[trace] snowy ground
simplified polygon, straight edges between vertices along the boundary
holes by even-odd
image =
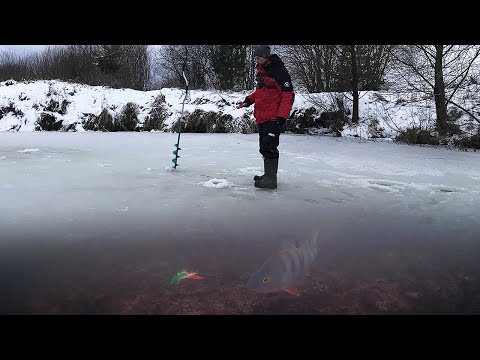
[[[184,107],[184,115],[198,111],[222,113],[231,116],[234,127],[241,129],[244,116],[253,119],[253,107],[236,109],[236,104],[240,103],[251,91],[240,92],[191,90],[186,100],[183,89],[167,88],[151,91],[140,91],[129,89],[116,89],[100,86],[91,86],[53,80],[45,81],[19,82],[11,81],[0,82],[0,131],[25,132],[34,131],[42,114],[54,116],[56,121],[61,121],[64,129],[73,124],[77,132],[85,131],[82,123],[89,115],[99,116],[104,109],[114,118],[119,116],[127,103],[132,102],[138,106],[138,122],[143,123],[150,112],[157,96],[164,95],[166,115],[164,130],[168,132],[180,117]],[[414,94],[395,94],[384,91],[380,92],[367,91],[360,93],[359,106],[360,121],[358,125],[345,127],[342,132],[342,136],[349,137],[354,136],[363,138],[382,137],[393,139],[402,131],[410,127],[432,130],[435,124],[435,113],[433,103],[417,100]],[[319,113],[338,109],[334,106],[338,93],[324,93],[310,94],[297,92],[291,113],[315,107]],[[464,91],[459,92],[455,101],[474,112],[476,108],[475,95],[479,92],[478,85],[472,85]],[[456,121],[463,131],[471,135],[475,134],[479,125],[465,114]],[[351,110],[352,102],[345,100],[345,106]]]

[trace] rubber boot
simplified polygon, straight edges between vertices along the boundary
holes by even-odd
[[[263,188],[276,189],[277,187],[277,179],[278,163],[278,159],[266,159],[265,157],[264,162],[265,174],[263,178],[259,180],[255,181],[255,187],[259,188]]]

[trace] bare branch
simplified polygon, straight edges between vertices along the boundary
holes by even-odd
[[[473,113],[460,105],[449,99],[448,98],[447,102],[450,103],[466,113],[467,114],[473,118],[471,119],[473,119],[479,123],[480,123],[480,119],[476,117]]]

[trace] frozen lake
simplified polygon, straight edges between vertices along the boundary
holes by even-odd
[[[255,189],[252,177],[264,170],[256,134],[181,134],[179,167],[172,172],[173,149],[179,135],[172,133],[77,133],[19,132],[0,134],[0,285],[3,290],[0,313],[225,314],[283,313],[287,314],[480,313],[480,153],[402,145],[389,142],[366,142],[325,137],[285,134],[281,137],[277,190]],[[305,239],[315,228],[321,232],[321,240],[311,277],[298,298],[285,292],[259,295],[244,288],[248,278],[278,246],[283,239]],[[186,280],[177,285],[170,285],[169,279],[183,268],[195,269],[205,277],[201,281]]]

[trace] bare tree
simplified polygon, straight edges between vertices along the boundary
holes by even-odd
[[[360,91],[379,90],[383,83],[386,69],[390,59],[390,50],[393,46],[385,45],[296,45],[294,46],[285,46],[284,55],[291,69],[292,77],[299,85],[310,93],[328,92],[335,93],[351,93],[351,97],[345,96],[353,103],[352,122],[359,122],[359,105]],[[343,99],[340,106],[336,105],[332,108],[325,108],[328,104],[312,96],[309,100],[326,111],[345,111]],[[335,95],[336,100],[330,104],[337,104],[339,94]]]
[[[182,87],[185,85],[182,73],[183,68],[185,65],[186,75],[189,80],[189,87],[192,89],[206,89],[210,84],[210,80],[212,73],[209,63],[208,57],[209,49],[209,45],[168,45],[159,50],[156,55],[155,60],[157,66],[162,73],[163,79],[163,86]]]
[[[251,90],[254,88],[255,84],[255,77],[256,65],[254,59],[254,53],[255,47],[252,45],[247,45],[246,50],[246,59],[244,75],[244,90]]]
[[[304,89],[310,93],[327,92],[351,92],[352,96],[349,100],[353,103],[352,122],[358,122],[359,116],[359,91],[378,90],[382,86],[387,65],[390,58],[390,46],[386,45],[295,45],[284,47],[284,55],[292,72],[292,78]],[[317,104],[325,107],[325,103]],[[312,96],[312,103],[316,100]]]
[[[448,135],[448,123],[447,104],[452,104],[466,113],[473,119],[480,123],[480,119],[467,109],[454,101],[454,97],[458,91],[465,87],[480,54],[480,46],[474,45],[412,45],[408,46],[400,46],[392,53],[395,63],[392,71],[396,78],[395,85],[397,90],[415,93],[421,98],[434,100],[436,112],[436,127],[439,135]]]
[[[355,45],[350,45],[349,50],[351,65],[351,87],[353,98],[352,123],[358,123],[359,117],[359,78],[358,71],[357,54],[357,50]]]
[[[292,76],[298,84],[300,88],[303,88],[310,93],[327,92],[333,91],[332,86],[333,71],[335,60],[334,45],[293,45],[284,47],[283,54],[289,68]]]
[[[378,91],[384,80],[385,72],[390,59],[390,50],[395,46],[381,45],[342,45],[340,46],[335,46],[335,53],[338,60],[335,67],[336,70],[335,75],[337,91],[346,92],[351,92],[352,96],[352,122],[358,122],[359,118],[359,105],[360,91]]]
[[[121,86],[144,91],[149,87],[151,79],[151,64],[149,50],[147,45],[123,45],[120,50],[120,55],[119,62],[121,65],[118,76]]]

